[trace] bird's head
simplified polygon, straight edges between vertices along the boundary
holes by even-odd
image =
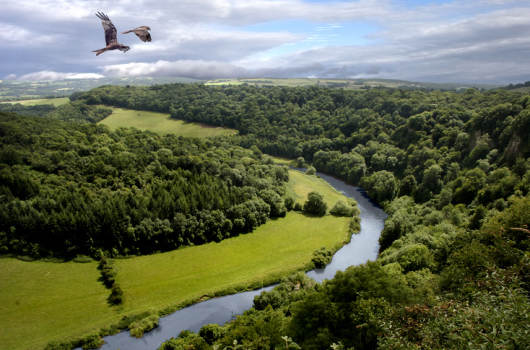
[[[119,50],[124,52],[124,53],[128,51],[129,49],[130,51],[130,47],[125,45],[122,45],[119,49]]]

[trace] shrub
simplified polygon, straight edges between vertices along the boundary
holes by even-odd
[[[110,304],[117,305],[122,303],[123,301],[123,292],[119,284],[114,284],[111,289],[111,293],[109,297],[107,299]]]
[[[74,262],[81,263],[89,263],[93,261],[94,260],[90,257],[83,255],[78,255],[77,257],[73,259]]]
[[[304,203],[303,210],[308,213],[315,214],[321,216],[325,215],[327,211],[327,204],[325,203],[322,195],[315,191],[313,191],[308,194],[308,200]]]
[[[201,337],[210,345],[212,345],[218,340],[224,336],[226,332],[226,328],[218,325],[219,324],[207,324],[209,325],[204,325],[200,330],[198,334]]]
[[[82,341],[82,347],[84,350],[91,349],[96,349],[101,347],[105,342],[98,334],[92,334],[94,335],[89,335],[85,337]]]
[[[322,247],[319,249],[314,251],[312,260],[316,268],[323,268],[332,261],[333,253],[331,250],[324,248],[326,247]]]
[[[335,205],[334,205],[330,211],[330,214],[337,216],[353,216],[355,215],[355,211],[354,207],[350,206],[342,200],[338,200]]]
[[[128,328],[131,336],[133,336],[137,338],[141,338],[145,332],[147,332],[157,327],[159,320],[159,314],[151,314],[151,315],[140,320],[135,322],[131,323]]]

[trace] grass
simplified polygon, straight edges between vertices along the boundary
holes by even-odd
[[[42,347],[52,339],[64,336],[81,336],[89,331],[96,324],[103,319],[108,319],[116,314],[113,310],[106,305],[106,299],[109,293],[98,280],[99,274],[96,263],[89,263],[83,264],[70,262],[66,263],[26,262],[11,258],[2,258],[0,262],[0,314],[2,315],[0,323],[0,349],[25,349]]]
[[[8,350],[39,349],[52,340],[77,338],[117,322],[124,315],[134,314],[154,309],[159,311],[177,308],[183,302],[195,301],[232,291],[239,291],[251,286],[260,286],[297,270],[305,269],[311,260],[313,251],[323,246],[333,249],[348,240],[349,219],[327,215],[321,218],[311,217],[291,211],[285,218],[270,220],[253,232],[216,243],[186,248],[170,252],[114,261],[118,271],[117,280],[124,292],[126,302],[120,307],[108,306],[106,299],[110,292],[98,280],[100,275],[96,262],[84,263],[67,263],[25,262],[12,258],[0,258],[0,310],[2,317],[0,321],[0,348]],[[302,203],[310,190],[316,190],[323,195],[329,206],[333,205],[342,195],[321,179],[295,171],[290,171],[290,191]]]
[[[197,123],[190,123],[180,120],[170,118],[168,114],[154,112],[133,110],[121,108],[109,107],[113,110],[112,114],[97,124],[106,124],[111,130],[115,130],[120,127],[133,127],[142,130],[149,130],[161,135],[174,134],[179,136],[198,137],[202,138],[225,135],[232,135],[237,134],[237,130],[226,128],[209,126]]]
[[[26,106],[37,105],[52,104],[56,107],[70,102],[70,101],[68,97],[63,97],[65,98],[44,99],[21,100],[19,101],[10,101],[0,102],[1,103],[10,103],[14,104],[19,103],[22,105]]]
[[[260,286],[266,285],[281,277],[305,268],[311,260],[313,251],[323,246],[332,247],[347,240],[348,219],[329,216],[322,218],[308,217],[298,213],[292,212],[282,219],[271,220],[251,233],[232,239],[155,255],[117,261],[118,273],[118,280],[125,294],[125,309],[133,311],[143,311],[147,308],[159,309],[171,306],[190,298],[198,301],[204,296],[220,295],[227,291],[243,290],[249,284]]]
[[[367,85],[373,87],[382,86],[396,88],[401,85],[403,85],[403,82],[388,80],[345,79],[308,78],[234,78],[230,79],[216,79],[208,81],[204,84],[209,85],[238,85],[245,84],[263,86],[278,86],[301,87],[315,85],[331,87],[338,87],[338,86],[349,89],[360,89]]]
[[[308,193],[312,191],[316,191],[324,196],[324,200],[328,205],[328,210],[340,199],[344,199],[343,195],[338,195],[338,193],[332,186],[322,179],[314,175],[312,176],[307,175],[299,171],[290,171],[290,185],[289,192],[295,199],[299,203],[303,205],[307,198]]]

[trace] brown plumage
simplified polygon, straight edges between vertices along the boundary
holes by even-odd
[[[147,31],[151,30],[149,26],[141,26],[131,30],[123,32],[121,33],[124,34],[125,34],[133,32],[144,42],[150,42],[151,40],[151,36],[149,32]]]
[[[97,12],[96,16],[102,20],[102,24],[105,34],[106,47],[101,49],[92,51],[93,52],[97,52],[96,56],[104,52],[111,50],[119,49],[121,51],[125,52],[131,49],[130,47],[122,44],[117,41],[117,30],[113,24],[110,20],[108,16],[103,13]]]

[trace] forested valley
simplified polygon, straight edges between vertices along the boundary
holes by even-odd
[[[379,259],[338,273],[335,278],[318,285],[301,274],[286,278],[278,287],[255,298],[254,307],[225,326],[207,325],[197,334],[186,332],[162,345],[161,349],[209,349],[213,345],[223,348],[273,349],[282,343],[285,348],[320,349],[442,349],[522,349],[530,347],[530,226],[530,96],[504,90],[427,91],[391,89],[349,90],[314,87],[303,88],[234,86],[214,87],[197,84],[170,84],[147,87],[104,86],[75,96],[73,103],[86,110],[110,106],[165,112],[178,119],[239,129],[239,136],[202,140],[161,136],[126,128],[111,133],[106,127],[83,122],[73,123],[3,114],[0,128],[3,202],[0,214],[3,251],[30,254],[94,254],[93,249],[103,249],[110,254],[136,254],[176,248],[181,244],[197,244],[250,230],[271,215],[281,216],[287,208],[282,184],[287,180],[284,169],[274,166],[268,155],[294,158],[299,165],[309,165],[363,187],[389,214],[380,238]],[[52,118],[67,120],[72,106],[54,109]]]
[[[224,145],[223,141],[214,141],[166,136],[125,128],[112,133],[105,125],[65,123],[41,118],[22,117],[3,113],[1,123],[1,170],[0,240],[2,252],[37,257],[63,257],[72,258],[82,254],[93,257],[145,254],[213,241],[251,231],[269,218],[282,216],[286,214],[284,184],[288,179],[287,168],[274,165],[271,157],[262,154],[257,150],[246,150],[238,146]]]

